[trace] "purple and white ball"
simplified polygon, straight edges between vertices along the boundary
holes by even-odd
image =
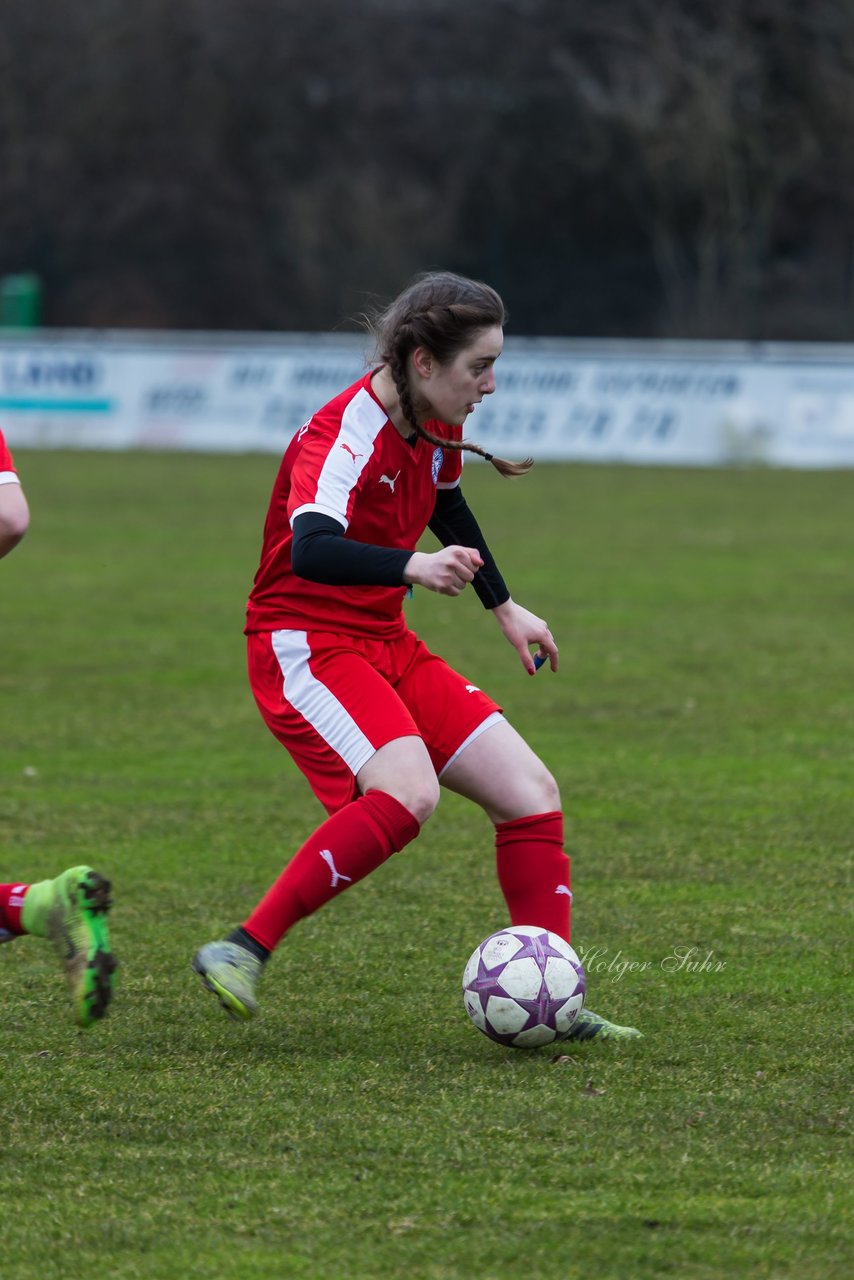
[[[558,935],[538,927],[514,925],[493,933],[476,948],[466,965],[463,976],[463,997],[466,1009],[474,1025],[487,1036],[500,1044],[517,1047],[533,1048],[566,1038],[583,1007],[586,990],[585,978],[581,963],[573,948]]]

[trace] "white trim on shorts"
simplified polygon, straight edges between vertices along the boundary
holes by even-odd
[[[482,734],[486,729],[499,722],[505,720],[503,713],[495,710],[472,731],[449,759],[438,774],[439,779],[454,763],[470,744]]]
[[[271,644],[283,677],[283,698],[299,712],[318,734],[341,758],[355,776],[376,752],[376,748],[365,735],[346,708],[324,684],[314,676],[309,665],[311,653],[306,631],[278,630],[271,633]]]
[[[0,471],[0,485],[12,483],[16,483],[20,485],[21,482],[17,473],[13,471]]]

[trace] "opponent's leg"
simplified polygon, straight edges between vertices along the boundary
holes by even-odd
[[[6,930],[13,934],[28,934],[51,939],[61,960],[69,986],[76,1022],[86,1028],[105,1016],[113,995],[116,960],[111,950],[107,914],[111,905],[109,881],[88,866],[78,866],[67,870],[54,879],[27,885],[0,886],[0,905]]]

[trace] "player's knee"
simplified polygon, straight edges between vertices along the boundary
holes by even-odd
[[[422,827],[432,815],[438,804],[441,789],[435,775],[421,780],[410,788],[409,798],[403,802]]]
[[[435,775],[427,774],[398,780],[387,789],[413,816],[420,825],[424,825],[434,811],[438,803],[440,792],[439,784]]]
[[[424,825],[433,813],[438,803],[440,792],[439,783],[435,776],[427,774],[424,778],[413,776],[387,779],[371,788],[380,790],[391,796],[410,812],[420,826]]]
[[[508,798],[508,807],[514,810],[506,816],[512,818],[561,811],[560,791],[556,781],[545,766],[538,762],[538,767],[526,777],[518,779],[518,785],[513,794],[512,798]]]
[[[548,770],[544,768],[539,783],[542,794],[542,807],[541,812],[552,812],[561,810],[561,799],[560,792],[557,782]]]
[[[28,516],[23,512],[16,512],[5,516],[0,513],[0,556],[4,555],[18,545],[27,531],[29,523]]]
[[[0,487],[0,555],[4,555],[18,544],[24,536],[29,526],[29,511],[27,502],[19,485],[11,484]]]

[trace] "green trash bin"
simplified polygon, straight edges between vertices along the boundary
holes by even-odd
[[[38,276],[33,273],[21,273],[0,278],[0,328],[33,328],[39,326],[41,307],[41,282]]]

